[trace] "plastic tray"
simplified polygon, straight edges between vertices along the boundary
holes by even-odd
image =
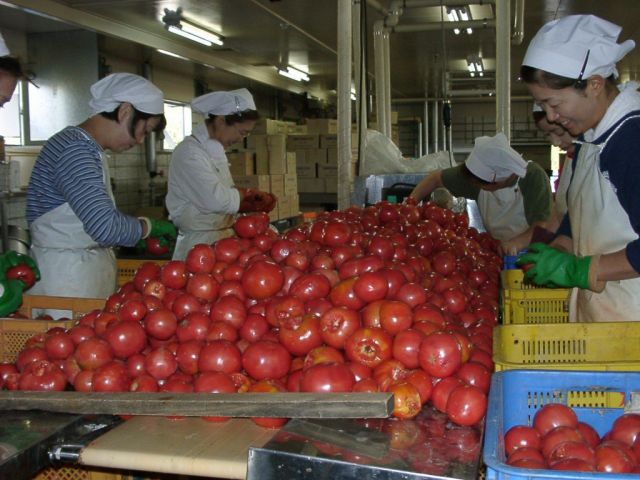
[[[139,267],[145,263],[156,263],[160,265],[166,264],[169,260],[134,259],[117,259],[117,283],[118,287],[133,279]]]
[[[568,323],[568,308],[570,289],[551,289],[538,287],[525,283],[522,270],[521,269],[501,271],[502,295],[502,319],[504,324],[543,323]]]
[[[616,418],[623,414],[624,404],[629,401],[631,391],[640,391],[640,373],[628,372],[598,372],[512,370],[494,373],[492,380],[486,422],[483,454],[484,462],[487,466],[486,480],[582,479],[627,480],[638,478],[637,475],[602,473],[566,472],[561,471],[524,469],[508,466],[504,450],[504,433],[514,425],[530,425],[537,410],[548,403],[561,403],[574,408],[580,420],[590,423],[602,435],[608,431]]]
[[[517,369],[549,369],[611,371],[640,371],[640,322],[610,322],[608,323],[569,323],[549,325],[531,324],[516,324],[499,326],[494,329],[493,346],[495,367],[496,371]]]

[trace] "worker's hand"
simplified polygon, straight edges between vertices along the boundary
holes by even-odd
[[[150,219],[151,228],[148,236],[158,238],[163,246],[167,244],[168,244],[168,240],[176,240],[177,236],[177,231],[174,225],[169,221],[157,219]],[[163,245],[163,241],[165,244]]]
[[[7,270],[15,266],[23,264],[27,266],[33,271],[36,281],[40,281],[40,272],[38,267],[36,263],[30,256],[26,255],[13,251],[9,251],[4,254],[0,255],[0,271],[5,274]]]
[[[4,317],[16,311],[20,306],[22,302],[22,297],[24,285],[20,280],[2,278],[0,281],[0,317]]]
[[[601,292],[604,288],[605,282],[597,282],[599,256],[578,257],[572,254],[560,251],[541,243],[534,243],[529,246],[528,252],[520,257],[516,262],[518,266],[532,265],[524,272],[525,279],[535,284],[552,288],[569,288],[576,287]]]
[[[276,206],[277,199],[273,194],[259,190],[239,188],[240,196],[240,201],[239,212],[243,213],[250,212],[269,212]]]

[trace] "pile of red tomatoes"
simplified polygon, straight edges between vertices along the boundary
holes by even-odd
[[[381,204],[320,214],[314,223],[304,223],[280,235],[271,230],[265,213],[240,217],[235,226],[237,236],[193,247],[185,261],[170,261],[162,266],[146,262],[132,279],[108,299],[103,310],[88,313],[69,331],[57,328],[31,339],[19,355],[13,373],[3,365],[3,387],[36,390],[62,390],[71,386],[78,391],[267,392],[393,392],[396,418],[413,418],[428,401],[458,425],[475,425],[485,415],[491,371],[492,329],[496,322],[500,263],[494,239],[469,227],[467,217],[430,204]]]
[[[507,464],[517,467],[533,469],[547,469],[570,471],[623,473],[640,473],[640,415],[631,413],[622,415],[615,420],[610,430],[602,439],[592,426],[584,422],[580,422],[575,412],[569,407],[559,404],[549,404],[540,409],[534,417],[532,426],[517,425],[511,428],[505,435],[505,452],[507,456]]]

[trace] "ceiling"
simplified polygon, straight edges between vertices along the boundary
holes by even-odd
[[[70,0],[17,0],[13,2],[0,1],[0,28],[31,31],[66,28],[54,19],[62,20],[70,28],[80,26],[104,35],[103,45],[132,56],[143,56],[159,47],[187,57],[192,69],[194,64],[210,79],[233,84],[291,91],[331,99],[331,91],[336,89],[337,53],[337,1],[320,0]],[[427,31],[390,33],[391,87],[393,99],[416,98],[443,94],[443,70],[456,80],[447,86],[447,91],[464,90],[470,91],[491,90],[494,86],[491,77],[495,68],[496,40],[494,27],[477,28],[470,34],[455,35],[451,29],[443,29],[442,21],[447,22],[446,11],[435,1],[424,0],[423,4],[437,5],[405,9],[398,26],[431,24],[433,29]],[[520,62],[532,35],[547,21],[574,13],[592,13],[622,26],[621,40],[634,38],[639,44],[618,66],[624,80],[640,78],[640,38],[639,32],[640,0],[525,0],[524,42],[511,46],[512,95],[526,95],[526,89],[516,81]],[[222,47],[204,47],[172,34],[165,29],[161,20],[165,7],[173,11],[179,6],[183,9],[183,15],[224,36],[225,42]],[[372,36],[374,24],[384,19],[392,0],[368,0],[366,4],[368,71],[372,80],[374,69]],[[287,63],[308,70],[311,80],[307,83],[299,83],[277,75],[276,66]],[[466,57],[471,54],[481,54],[487,71],[486,79],[471,80],[466,69]],[[495,19],[495,5],[488,1],[474,0],[469,5],[473,19]],[[186,62],[166,57],[163,62],[177,70],[184,70]],[[140,48],[123,48],[123,40],[139,43]]]

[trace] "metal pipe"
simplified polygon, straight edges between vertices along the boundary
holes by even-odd
[[[390,50],[390,38],[388,30],[386,28],[383,32],[383,36],[382,40],[383,44],[384,66],[384,107],[385,111],[384,122],[385,134],[388,138],[392,138],[391,117],[391,103],[390,101],[391,97]]]
[[[449,91],[448,95],[449,97],[468,96],[477,96],[488,95],[492,96],[496,93],[494,89],[459,89],[457,90],[453,90]]]
[[[479,3],[492,4],[496,0],[488,0],[476,1],[476,2],[468,0],[404,0],[404,8],[414,8],[436,6],[467,6],[471,3]]]
[[[377,127],[380,132],[384,134],[384,128],[386,124],[385,118],[385,84],[385,69],[384,58],[383,37],[384,29],[382,20],[374,23],[374,49],[376,105],[376,109]]]
[[[418,120],[417,124],[418,136],[417,146],[418,150],[417,153],[417,157],[422,157],[423,155],[423,131],[422,122]]]
[[[524,20],[525,0],[515,0],[514,15],[514,19],[513,32],[511,36],[511,45],[521,45],[524,37]]]
[[[348,208],[350,204],[350,192],[352,180],[351,167],[351,102],[352,52],[351,48],[352,40],[352,19],[351,0],[338,0],[337,9],[337,26],[338,60],[337,71],[338,83],[337,87],[338,95],[338,133],[337,137],[338,147],[338,180],[337,203],[340,210]]]
[[[366,0],[368,5],[372,7],[384,16],[386,16],[387,15],[389,11],[377,0]]]
[[[504,133],[509,141],[511,137],[510,121],[511,113],[511,102],[510,95],[511,91],[510,76],[510,9],[510,0],[496,0],[496,131]]]
[[[397,104],[414,104],[426,102],[430,102],[444,99],[441,97],[411,97],[409,98],[400,98],[392,99],[392,103]],[[461,97],[463,98],[457,98],[455,102],[463,102],[467,103],[475,101],[482,102],[495,102],[495,99],[491,97],[467,98]],[[510,97],[512,101],[526,101],[531,102],[531,97],[524,95]]]
[[[399,33],[414,32],[429,31],[445,29],[451,30],[455,29],[478,28],[492,28],[496,26],[496,20],[469,20],[471,21],[445,22],[444,23],[438,22],[431,22],[418,24],[404,25],[399,25],[391,27],[390,28],[391,33]]]
[[[367,112],[367,103],[368,95],[365,57],[362,53],[362,36],[363,32],[361,28],[362,17],[363,13],[362,9],[363,1],[356,1],[353,5],[353,44],[355,75],[356,103],[356,121],[358,136],[358,157],[359,161],[358,168],[363,172],[366,161],[364,145],[366,140],[366,134],[368,125]]]
[[[434,99],[432,102],[432,118],[431,122],[432,126],[433,149],[434,153],[439,151],[439,119],[438,100]]]
[[[423,101],[423,119],[424,141],[424,155],[429,154],[429,124],[428,105],[428,101]]]

